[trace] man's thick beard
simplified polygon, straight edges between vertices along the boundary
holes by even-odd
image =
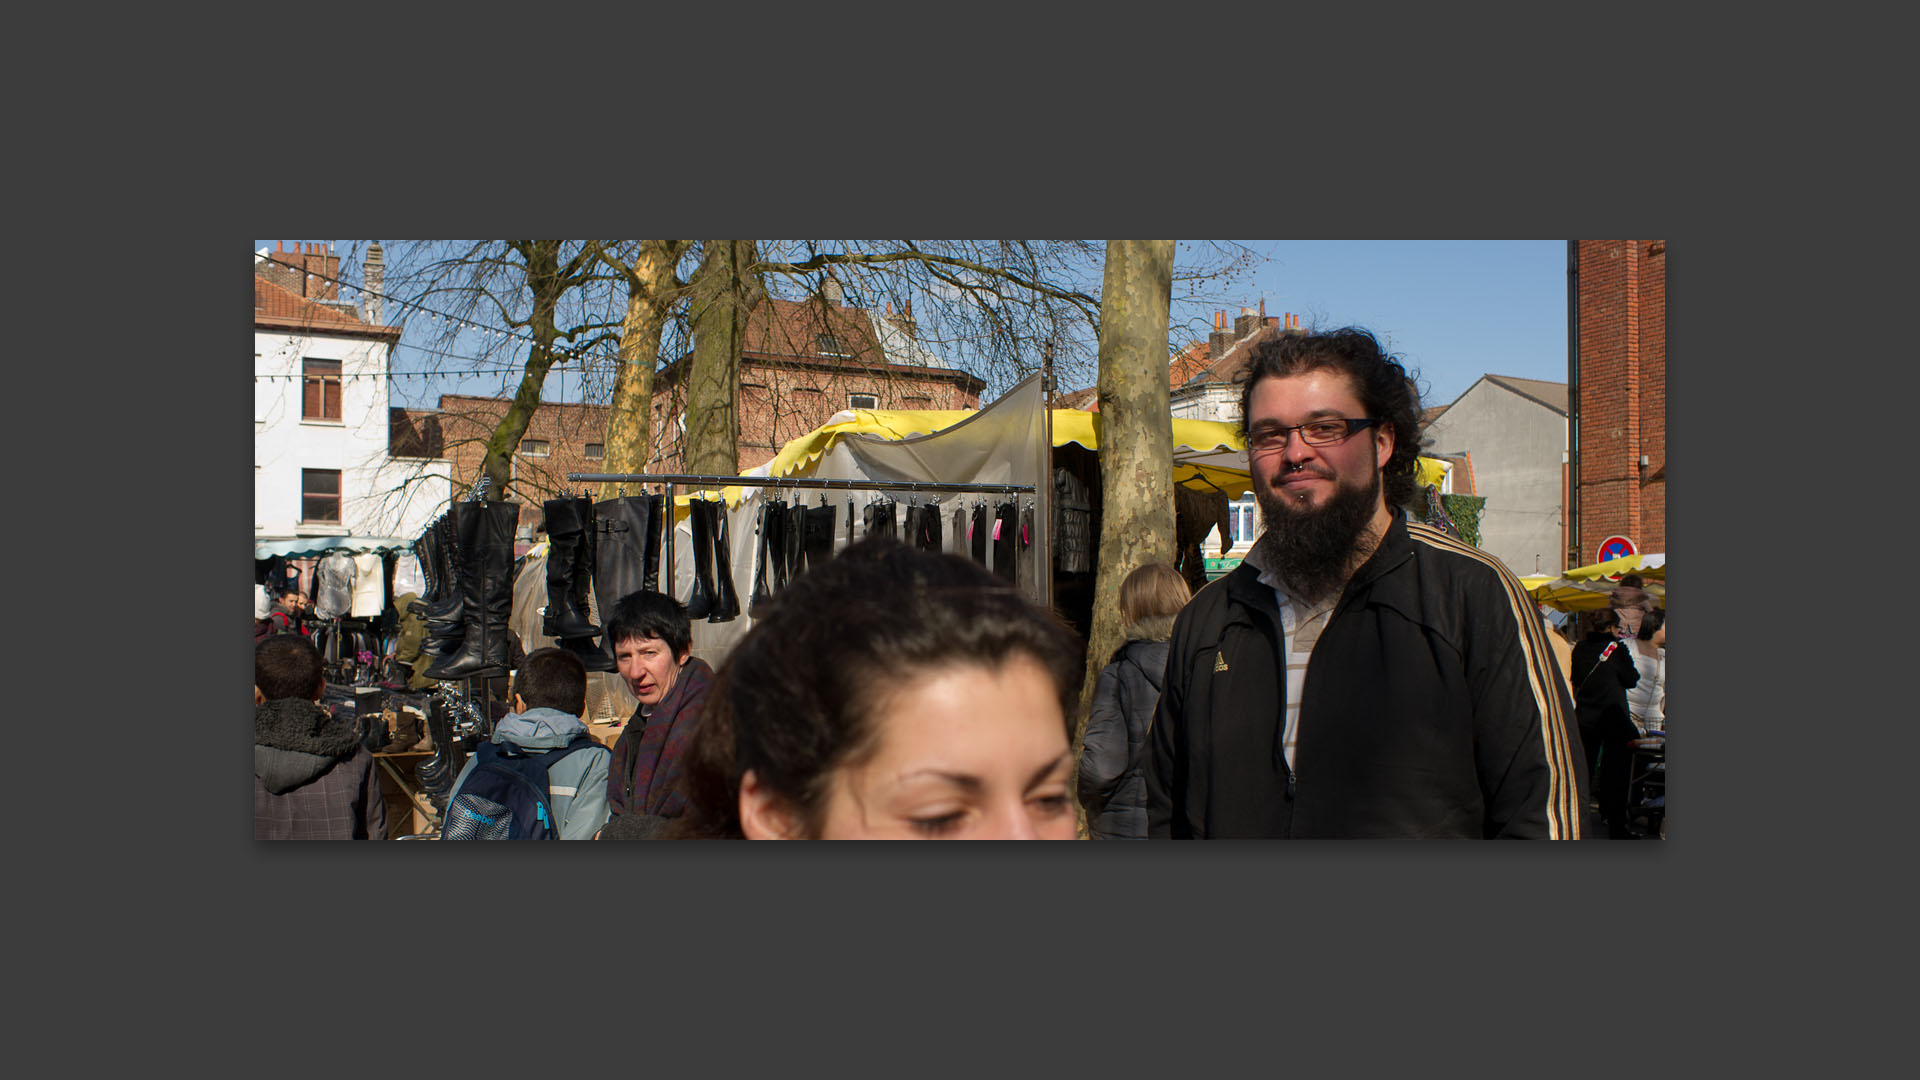
[[[1350,561],[1380,504],[1381,474],[1375,469],[1370,485],[1359,489],[1340,483],[1326,505],[1316,509],[1256,485],[1256,499],[1264,517],[1265,531],[1258,544],[1268,568],[1276,572],[1289,589],[1308,603],[1316,603],[1346,583]]]

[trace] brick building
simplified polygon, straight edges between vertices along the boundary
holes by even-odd
[[[1596,562],[1599,545],[1609,536],[1626,536],[1644,553],[1667,550],[1665,483],[1665,242],[1660,240],[1571,241],[1569,245],[1569,365],[1572,487],[1570,567]]]
[[[769,297],[750,317],[742,354],[739,397],[739,470],[769,461],[787,441],[812,431],[845,409],[978,409],[985,382],[926,351],[915,339],[911,310],[878,314],[844,305],[830,282],[824,295],[802,303]],[[519,531],[527,537],[542,524],[539,502],[569,487],[568,472],[603,472],[608,405],[545,402],[534,413],[513,460],[514,486],[508,494],[523,504]],[[437,410],[391,409],[394,452],[449,460],[456,493],[465,493],[479,476],[488,438],[511,402],[504,398],[442,395]],[[659,474],[682,471],[684,376],[690,358],[683,356],[656,374],[652,421],[654,452],[645,470]]]
[[[603,472],[605,434],[609,409],[606,405],[544,402],[534,411],[511,462],[512,485],[507,496],[523,506],[518,529],[526,537],[543,522],[540,503],[566,489],[579,493],[586,485],[568,483],[568,472]],[[488,440],[511,404],[510,399],[462,395],[441,395],[437,410],[391,409],[393,452],[443,458],[451,464],[454,491],[463,497],[479,478]]]
[[[889,305],[883,314],[845,305],[837,284],[830,280],[819,295],[802,302],[769,297],[748,316],[742,350],[738,412],[739,469],[744,470],[770,461],[784,444],[828,422],[834,414],[847,409],[978,409],[985,382],[928,351],[919,343],[910,305],[897,315]],[[658,472],[679,472],[683,458],[685,378],[691,356],[683,356],[664,368],[656,378],[653,425]]]

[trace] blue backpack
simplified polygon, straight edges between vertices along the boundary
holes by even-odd
[[[511,744],[483,742],[475,752],[476,766],[447,803],[441,839],[558,839],[558,826],[550,804],[548,772],[554,764],[576,751],[600,745],[584,733],[562,748],[533,753]]]

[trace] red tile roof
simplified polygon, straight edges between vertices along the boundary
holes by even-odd
[[[1171,359],[1168,371],[1169,389],[1180,386],[1206,367],[1208,351],[1207,342],[1192,342]],[[1074,390],[1059,396],[1058,407],[1098,412],[1097,386]]]
[[[884,355],[864,312],[817,298],[803,303],[768,296],[748,317],[743,354],[790,358],[825,358],[863,364],[885,363]],[[831,356],[821,340],[826,335],[831,336],[843,356]]]
[[[398,338],[401,332],[399,327],[375,326],[343,310],[302,298],[283,288],[256,275],[254,279],[255,325],[312,332],[345,332],[360,335]]]

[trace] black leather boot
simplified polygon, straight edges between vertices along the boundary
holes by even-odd
[[[457,530],[453,512],[437,520],[432,530],[435,534],[433,549],[442,586],[440,596],[428,604],[422,612],[423,616],[430,619],[451,614],[456,618],[460,597],[457,581],[460,572],[458,550]]]
[[[834,544],[835,510],[829,505],[806,509],[803,542],[807,566],[812,567],[821,565],[832,560]]]
[[[739,615],[740,609],[731,568],[731,549],[728,525],[728,508],[723,500],[707,504],[711,538],[715,589],[713,610],[709,617],[709,622],[731,621]]]
[[[556,638],[556,646],[574,654],[582,661],[588,672],[616,672],[619,668],[607,649],[602,647],[595,637]]]
[[[593,590],[603,620],[610,617],[614,605],[627,594],[645,589],[644,558],[649,511],[646,497],[630,497],[602,501],[594,505],[595,527],[592,581]]]
[[[706,618],[714,612],[714,588],[712,570],[712,523],[705,510],[709,504],[699,499],[690,499],[689,506],[691,541],[690,545],[694,569],[694,582],[687,604],[687,613],[690,619]]]
[[[641,565],[642,575],[640,588],[647,591],[662,591],[671,592],[671,586],[666,590],[659,589],[659,574],[663,544],[662,540],[664,529],[672,527],[671,508],[667,503],[664,495],[651,495],[643,499],[645,516],[642,528],[643,547],[641,553]]]
[[[777,594],[785,589],[790,581],[788,544],[789,522],[788,507],[784,500],[773,500],[768,511],[766,538],[772,593]]]
[[[484,634],[488,667],[501,669],[491,674],[504,675],[511,666],[511,645],[510,628],[513,593],[514,543],[519,507],[518,503],[500,501],[485,503],[485,549],[482,562],[486,575]]]
[[[590,622],[584,609],[576,607],[574,581],[583,561],[581,557],[589,543],[589,533],[592,523],[592,503],[585,499],[554,499],[543,502],[549,545],[546,566],[547,600],[542,630],[547,636],[558,638],[582,638],[597,635],[600,629]]]
[[[805,555],[806,509],[802,503],[797,500],[786,512],[783,535],[786,570],[789,580],[796,578],[805,571]]]
[[[771,596],[768,580],[767,554],[769,543],[769,533],[774,505],[772,501],[762,500],[756,531],[754,582],[748,608],[750,614],[759,615],[763,605]]]
[[[461,619],[464,633],[459,649],[426,669],[426,677],[442,680],[506,673],[509,654],[507,632],[512,600],[513,524],[517,520],[518,504],[506,502],[460,502],[453,509],[459,552]]]

